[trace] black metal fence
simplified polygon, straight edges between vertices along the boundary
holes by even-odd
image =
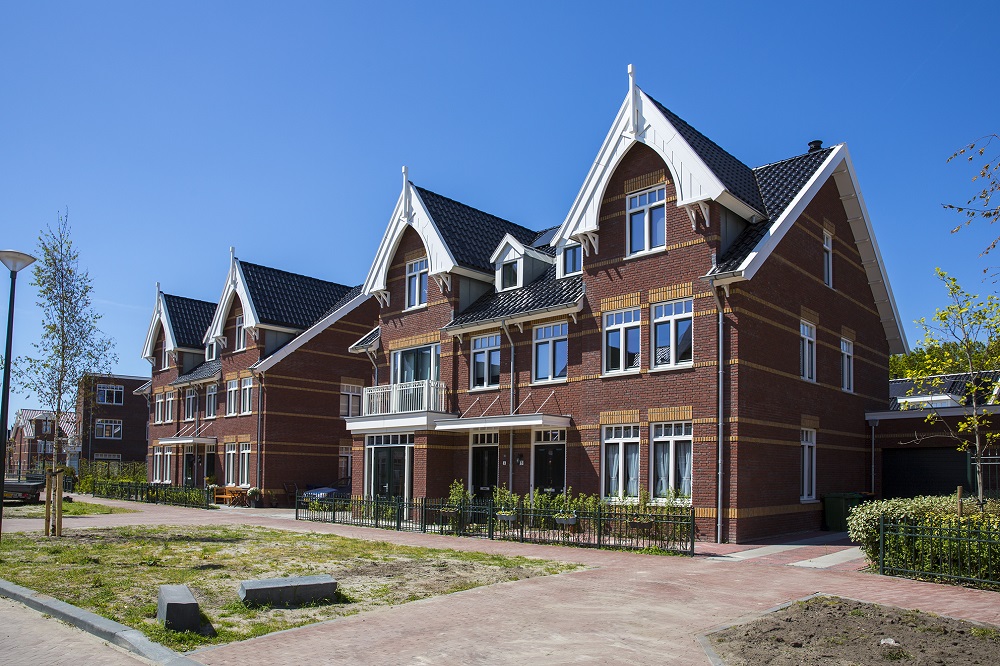
[[[879,570],[880,574],[914,578],[932,578],[992,587],[1000,587],[1000,527],[995,520],[975,516],[959,519],[924,520],[919,522],[892,520],[882,516],[879,523]]]
[[[669,551],[694,555],[695,525],[693,508],[686,506],[653,507],[647,512],[638,512],[634,507],[599,505],[592,511],[577,511],[568,515],[554,510],[520,506],[512,510],[497,510],[492,501],[476,501],[453,504],[444,499],[364,498],[310,500],[299,495],[296,501],[296,519],[414,532],[449,534],[501,540],[602,548]]]
[[[209,508],[212,497],[211,491],[205,488],[175,486],[143,483],[125,482],[95,481],[92,493],[94,496],[114,499],[181,506],[201,508]]]

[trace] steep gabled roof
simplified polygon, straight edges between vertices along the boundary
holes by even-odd
[[[34,426],[34,422],[39,419],[54,420],[56,414],[49,410],[27,409],[21,409],[16,412],[14,426],[12,432],[17,429],[21,428],[26,438],[35,437]],[[77,414],[73,411],[61,412],[60,424],[60,428],[65,436],[69,438],[75,437],[77,433]]]
[[[753,209],[765,213],[765,205],[752,169],[726,151],[656,100],[646,93],[649,98],[664,115],[682,137],[700,157],[729,191]]]
[[[526,245],[530,245],[539,233],[415,185],[416,190],[458,264],[466,267],[485,272],[493,272],[494,268],[489,259],[505,235],[510,234]]]
[[[215,303],[167,294],[163,294],[164,302],[177,346],[187,348],[199,348],[203,346],[203,337],[211,322],[216,307]]]
[[[348,286],[247,262],[240,261],[248,293],[261,323],[300,329],[307,328],[320,319],[334,307],[352,288]]]
[[[834,149],[832,147],[819,150],[753,169],[753,175],[758,185],[769,220],[777,219],[820,167]],[[766,221],[759,221],[749,225],[718,261],[715,269],[710,274],[722,273],[737,269],[770,229]]]
[[[558,309],[567,308],[581,304],[584,293],[583,277],[579,275],[556,279],[556,268],[552,266],[533,282],[522,288],[485,294],[443,328],[454,331],[483,325]]]

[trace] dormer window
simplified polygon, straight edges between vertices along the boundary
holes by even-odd
[[[216,342],[212,341],[206,345],[205,352],[205,360],[208,361],[216,360],[217,356],[216,346]]]
[[[564,276],[582,272],[582,248],[578,243],[571,245],[567,245],[563,248],[562,259],[562,272]]]
[[[519,283],[519,260],[504,262],[501,269],[501,290],[516,288]]]
[[[235,344],[234,351],[246,350],[246,333],[244,325],[244,318],[242,314],[236,316],[235,335]]]
[[[162,353],[161,366],[161,370],[166,370],[169,366],[169,351],[165,342]]]
[[[640,193],[630,195],[627,200],[628,223],[627,254],[632,255],[656,250],[665,247],[665,187],[659,187]]]
[[[414,308],[427,303],[428,279],[428,260],[423,258],[406,264],[406,308]]]

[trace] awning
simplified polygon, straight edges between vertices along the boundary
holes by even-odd
[[[505,415],[442,419],[437,421],[435,429],[443,431],[467,431],[489,429],[523,429],[539,427],[550,428],[569,428],[571,416],[551,414],[533,413],[531,414],[509,414]]]

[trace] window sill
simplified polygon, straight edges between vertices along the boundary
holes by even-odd
[[[402,312],[405,313],[426,309],[428,307],[427,303],[422,303],[417,305],[409,307],[403,309]]]
[[[245,412],[241,412],[237,415],[241,416],[244,416],[253,415],[254,412],[252,411],[249,411]]]
[[[600,375],[600,378],[605,379],[612,379],[622,377],[632,377],[641,374],[641,369],[635,369],[633,370],[623,371],[619,371],[608,373],[606,372]]]
[[[215,420],[217,417],[217,415],[214,415],[210,416],[206,416],[201,420]]]
[[[801,377],[800,375],[800,379],[805,382],[812,384],[817,384],[817,380],[804,377]]]
[[[627,261],[633,259],[638,259],[659,254],[666,254],[666,246],[650,250],[646,250],[639,252],[629,254],[624,257],[622,261]]]
[[[800,503],[803,504],[820,504],[821,500],[813,498],[800,498]]]
[[[471,394],[474,393],[482,393],[499,390],[501,386],[497,385],[495,386],[491,386],[470,388],[467,392]]]
[[[682,370],[690,370],[694,367],[693,363],[687,363],[683,364],[679,364],[670,366],[662,366],[651,368],[648,373],[658,373]]]
[[[538,380],[530,382],[529,386],[533,387],[537,386],[540,387],[565,384],[568,382],[568,378],[558,378],[556,379],[552,379]]]

